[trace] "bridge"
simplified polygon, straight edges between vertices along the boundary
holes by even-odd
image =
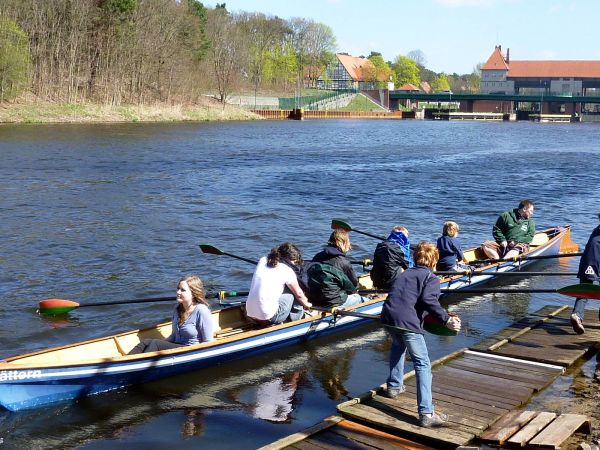
[[[583,112],[583,104],[595,104],[594,110],[600,110],[600,96],[578,95],[567,93],[543,92],[523,94],[485,93],[461,93],[445,92],[431,93],[404,91],[389,91],[390,107],[394,109],[403,100],[408,100],[412,102],[428,102],[432,103],[441,102],[460,102],[460,112],[493,112],[494,110],[505,109],[507,102],[509,106],[510,112],[519,109],[519,103],[529,102],[538,105],[542,104],[542,112],[547,113],[567,112],[571,114]]]

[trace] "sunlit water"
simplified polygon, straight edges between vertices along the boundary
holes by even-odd
[[[38,301],[48,297],[68,298],[83,303],[173,294],[178,277],[197,271],[212,289],[248,289],[253,266],[234,259],[201,254],[198,243],[211,244],[229,252],[256,260],[278,242],[293,240],[309,259],[328,238],[331,218],[343,218],[356,229],[384,236],[394,223],[408,226],[413,241],[437,238],[446,219],[459,222],[463,247],[473,246],[488,238],[497,215],[527,197],[535,200],[538,227],[573,224],[573,239],[582,245],[597,222],[594,214],[600,211],[599,126],[588,124],[474,123],[332,120],[211,124],[43,125],[0,126],[0,298],[1,304],[0,357],[97,337],[155,323],[168,317],[171,304],[127,305],[76,309],[68,318],[49,320],[34,313]],[[313,424],[334,413],[336,404],[382,383],[386,378],[388,342],[376,323],[358,329],[253,358],[79,401],[22,413],[0,412],[0,436],[3,448],[198,448],[254,448]],[[562,304],[570,300],[547,293],[452,298],[444,303],[463,318],[464,332],[455,338],[427,337],[432,359],[470,345],[545,304]],[[557,287],[577,281],[568,275],[514,280],[518,287]],[[369,256],[378,241],[354,233],[352,257]],[[540,263],[535,270],[575,272],[576,261],[563,260]]]

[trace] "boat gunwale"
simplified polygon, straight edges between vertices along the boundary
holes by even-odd
[[[253,330],[249,330],[233,335],[207,342],[153,352],[149,352],[132,355],[124,355],[106,358],[97,358],[82,360],[75,362],[19,363],[15,361],[23,358],[42,355],[74,347],[105,341],[109,341],[122,336],[126,336],[145,331],[155,330],[162,326],[169,325],[171,322],[164,322],[152,327],[134,330],[57,347],[53,347],[30,353],[6,358],[0,361],[0,371],[5,370],[45,369],[62,368],[73,368],[94,365],[108,365],[143,361],[148,360],[159,360],[165,357],[172,357],[201,350],[205,350],[262,335],[269,334],[309,323],[324,321],[331,322],[334,318],[332,312],[323,312],[316,316],[307,317],[293,322],[285,322],[280,324]],[[378,294],[371,300],[346,308],[350,311],[375,305],[385,299],[385,295]],[[226,310],[240,308],[240,304],[229,308],[214,311],[211,313],[216,314]]]

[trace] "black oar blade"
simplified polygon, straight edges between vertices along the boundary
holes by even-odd
[[[216,255],[223,255],[224,253],[219,249],[211,245],[204,244],[200,244],[199,246],[202,252],[204,253]]]
[[[345,231],[348,232],[352,231],[352,227],[347,223],[344,221],[340,219],[332,219],[331,225],[331,229],[340,229]]]

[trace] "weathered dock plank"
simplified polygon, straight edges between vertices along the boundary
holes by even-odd
[[[556,414],[552,412],[540,412],[537,416],[506,441],[508,444],[515,444],[519,446],[524,446],[536,435],[551,422],[556,418]]]
[[[586,416],[575,414],[562,414],[530,441],[526,444],[531,447],[553,448],[558,449],[562,443],[576,431],[583,427],[587,433],[591,433],[591,425],[589,420]]]

